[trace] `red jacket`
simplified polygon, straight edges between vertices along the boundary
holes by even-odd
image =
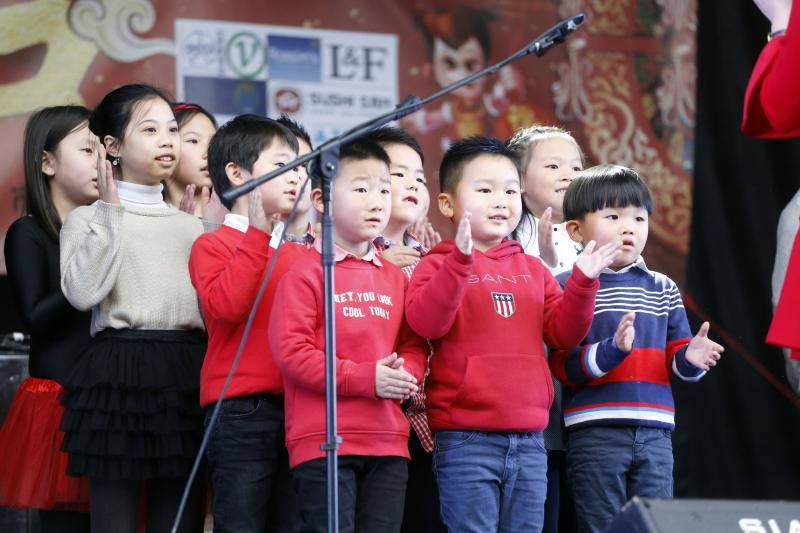
[[[428,350],[425,341],[411,331],[404,320],[403,307],[406,280],[399,268],[378,258],[368,261],[340,253],[334,271],[335,283],[336,369],[338,404],[338,429],[343,441],[338,453],[345,455],[409,457],[408,446],[409,424],[398,401],[375,398],[376,361],[395,352],[405,360],[404,367],[422,383]],[[274,305],[282,312],[271,315],[269,335],[272,351],[285,382],[286,438],[291,467],[325,455],[319,448],[325,438],[325,375],[324,371],[323,288],[320,252],[310,248],[295,264],[280,283]]]
[[[190,276],[199,298],[209,338],[208,347],[201,371],[200,403],[204,406],[217,401],[239,347],[246,322],[274,250],[269,247],[270,235],[250,226],[246,233],[224,225],[215,231],[201,235],[192,246],[189,264]],[[226,397],[234,397],[258,393],[283,394],[283,386],[280,374],[273,361],[267,338],[269,318],[277,285],[293,261],[306,248],[290,243],[284,243],[274,267],[258,309],[246,344]]]
[[[553,396],[552,380],[544,350],[543,341],[554,348],[569,349],[578,345],[587,333],[591,324],[598,282],[588,278],[575,267],[563,293],[555,279],[537,258],[526,255],[521,245],[514,241],[506,241],[484,253],[476,251],[470,256],[463,255],[452,241],[445,241],[433,249],[417,266],[411,281],[406,301],[407,321],[417,333],[432,340],[434,349],[426,389],[429,422],[433,430],[477,430],[507,432],[541,431],[546,427]]]
[[[800,55],[800,1],[794,0],[786,34],[775,38],[766,44],[752,72],[748,85],[745,100],[742,127],[744,133],[751,136],[765,138],[800,137],[800,69],[797,62]]]

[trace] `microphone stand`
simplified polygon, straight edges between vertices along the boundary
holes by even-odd
[[[580,13],[559,22],[534,40],[508,57],[444,88],[423,99],[410,94],[393,110],[358,125],[344,133],[327,141],[315,150],[278,169],[221,193],[224,199],[231,202],[264,183],[298,166],[309,163],[309,174],[321,180],[323,204],[322,229],[322,259],[323,275],[326,405],[326,440],[320,447],[326,452],[327,464],[327,489],[328,533],[339,532],[338,501],[338,463],[337,452],[342,441],[337,432],[337,404],[335,362],[334,269],[334,249],[331,192],[333,179],[338,172],[340,145],[356,139],[371,131],[417,111],[424,105],[484,76],[496,72],[504,66],[529,54],[541,57],[552,47],[562,42],[584,22],[585,15]]]

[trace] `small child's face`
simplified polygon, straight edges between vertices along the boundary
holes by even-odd
[[[420,218],[426,215],[430,200],[422,163],[420,156],[411,148],[403,144],[390,144],[384,147],[391,161],[390,170],[392,190],[391,221],[395,224],[406,226],[410,226]]]
[[[462,79],[484,68],[486,59],[482,48],[479,42],[475,37],[471,37],[455,50],[441,39],[437,37],[433,43],[433,67],[435,80],[440,87],[445,87]],[[471,83],[456,90],[453,94],[470,102],[478,100],[484,92],[486,77],[483,77]]]
[[[126,128],[124,138],[117,152],[109,150],[112,155],[118,155],[121,160],[122,177],[126,180],[143,185],[156,185],[172,176],[180,156],[181,144],[176,120],[169,104],[160,98],[153,98],[135,103],[130,121]]]
[[[469,211],[471,215],[470,223],[473,241],[476,248],[483,251],[497,245],[513,231],[519,223],[522,207],[519,173],[514,163],[507,157],[486,154],[478,156],[464,165],[461,178],[455,195],[444,193],[439,196],[439,203],[442,214],[457,223],[465,211]]]
[[[298,171],[294,169],[283,173],[276,178],[265,183],[259,187],[261,194],[263,210],[267,217],[274,215],[286,216],[291,210],[297,196],[297,188],[299,181]],[[251,173],[243,172],[246,181],[263,175],[285,165],[295,159],[297,154],[291,147],[276,138],[267,149],[262,150],[254,165]]]
[[[211,139],[216,131],[212,122],[202,113],[197,113],[180,128],[181,148],[181,155],[175,175],[175,179],[179,185],[184,186],[194,184],[199,187],[211,187],[212,183],[209,175],[207,159],[207,150]]]
[[[42,172],[52,177],[51,189],[58,189],[62,196],[72,201],[76,205],[88,205],[98,198],[97,177],[97,163],[99,144],[98,138],[89,130],[88,123],[84,123],[63,138],[58,144],[54,153],[47,153],[42,163]]]
[[[646,208],[634,206],[620,207],[609,207],[587,214],[583,221],[569,221],[568,230],[573,240],[586,244],[593,239],[599,247],[616,240],[620,241],[624,244],[610,267],[614,270],[618,270],[635,262],[641,254],[646,244],[649,230],[649,216]]]
[[[388,167],[384,162],[373,158],[361,160],[348,158],[341,160],[339,172],[333,183],[333,215],[335,223],[334,232],[337,243],[346,250],[353,251],[361,249],[365,243],[370,242],[384,230],[388,222],[391,208],[391,184]],[[314,195],[315,207],[321,212],[322,206],[319,193]]]
[[[578,171],[583,170],[580,153],[578,148],[574,141],[560,137],[555,137],[538,142],[533,148],[529,162],[524,170],[523,183],[524,191],[523,195],[526,205],[537,217],[541,216],[549,206],[552,210],[554,221],[558,223],[563,220],[562,206],[565,192]]]
[[[303,196],[298,203],[296,214],[298,216],[302,216],[308,213],[311,207],[311,188],[309,184],[306,188]],[[302,166],[297,168],[298,176],[297,194],[299,195],[300,189],[307,180],[308,176],[305,166]],[[298,152],[298,157],[301,157],[311,152],[311,147],[302,139],[298,138],[299,151]]]

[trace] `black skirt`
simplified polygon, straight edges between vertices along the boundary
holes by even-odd
[[[200,333],[180,331],[123,330],[105,330],[100,332],[78,361],[63,383],[65,390],[60,400],[66,409],[60,426],[65,433],[62,450],[69,454],[68,474],[114,480],[137,480],[155,478],[179,478],[188,476],[202,437],[202,414],[199,405],[199,378],[206,345]]]

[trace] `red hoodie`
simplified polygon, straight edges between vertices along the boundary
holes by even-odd
[[[204,406],[217,401],[239,347],[246,322],[274,250],[269,247],[270,235],[250,226],[246,233],[224,225],[215,231],[201,235],[192,246],[189,264],[190,277],[198,295],[209,337],[208,346],[201,372],[200,385],[200,403]],[[280,280],[295,258],[307,248],[299,245],[284,242],[258,309],[246,344],[234,377],[226,394],[228,398],[258,393],[283,394],[283,386],[280,374],[272,359],[267,338],[268,323],[275,291]]]
[[[343,439],[339,455],[384,456],[409,457],[408,447],[409,425],[398,401],[375,398],[376,362],[394,352],[405,359],[404,367],[422,383],[427,359],[427,346],[424,340],[412,332],[404,320],[403,306],[406,280],[400,269],[376,257],[369,261],[346,256],[340,251],[334,271],[335,283],[336,369],[338,404],[338,430]],[[324,369],[323,288],[320,252],[310,248],[295,264],[279,284],[274,307],[282,311],[271,316],[269,334],[274,359],[285,379],[286,439],[291,467],[325,455],[319,448],[325,438],[325,388]]]
[[[577,346],[586,335],[591,325],[598,282],[587,277],[575,266],[563,293],[557,282],[539,259],[525,254],[521,245],[514,241],[505,241],[484,253],[476,250],[471,256],[463,255],[452,241],[445,241],[433,249],[417,266],[410,284],[406,301],[407,322],[419,334],[432,340],[434,352],[426,385],[428,419],[433,430],[476,430],[506,432],[542,431],[547,425],[553,396],[552,379],[544,352],[543,341],[553,348],[567,349]]]

